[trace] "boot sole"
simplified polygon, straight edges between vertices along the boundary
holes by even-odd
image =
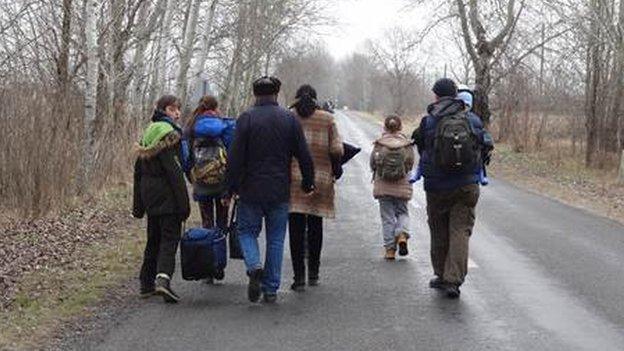
[[[408,249],[407,242],[400,242],[398,243],[399,249],[399,255],[402,256],[407,256],[408,254]]]
[[[179,297],[176,296],[172,294],[167,290],[163,288],[156,288],[155,294],[163,297],[164,301],[167,303],[176,303],[179,301]]]

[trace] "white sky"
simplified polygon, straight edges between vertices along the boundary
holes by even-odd
[[[333,33],[325,36],[329,51],[336,58],[342,58],[361,49],[364,41],[382,36],[385,29],[395,26],[415,27],[427,21],[422,14],[420,16],[405,10],[406,0],[338,0],[334,5],[332,11],[339,21],[339,26]]]

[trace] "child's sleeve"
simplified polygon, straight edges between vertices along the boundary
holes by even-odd
[[[190,213],[190,207],[188,201],[187,189],[183,171],[181,166],[176,160],[174,150],[169,150],[158,155],[161,160],[161,164],[165,172],[165,177],[166,177],[175,197],[176,205],[182,212],[183,219],[186,220]]]
[[[132,215],[136,218],[142,218],[145,213],[145,208],[141,194],[140,186],[141,180],[140,164],[140,160],[138,158],[135,162],[134,171],[133,197],[133,206]]]

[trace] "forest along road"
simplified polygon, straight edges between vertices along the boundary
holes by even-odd
[[[246,299],[246,280],[242,263],[230,260],[224,283],[212,286],[197,282],[182,282],[176,272],[175,287],[183,300],[177,305],[166,305],[157,297],[142,303],[138,312],[112,324],[106,332],[97,338],[74,341],[70,348],[104,350],[490,350],[622,350],[624,345],[624,226],[517,188],[498,180],[483,189],[475,232],[471,242],[470,272],[459,300],[449,300],[427,287],[431,274],[424,194],[419,183],[411,206],[413,237],[410,241],[410,257],[387,263],[382,258],[380,223],[377,204],[372,197],[372,187],[368,161],[373,141],[381,131],[379,126],[344,113],[337,113],[337,121],[344,140],[364,147],[364,151],[346,167],[344,178],[338,182],[337,219],[326,222],[320,286],[310,287],[302,294],[288,290],[292,275],[288,249],[285,254],[282,290],[277,305],[251,304]]]

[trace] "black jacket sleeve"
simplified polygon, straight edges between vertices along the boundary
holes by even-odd
[[[166,178],[173,192],[178,210],[181,215],[183,220],[186,220],[190,214],[190,207],[186,184],[182,168],[175,156],[175,149],[170,149],[164,152],[163,152],[158,155],[165,173]]]
[[[294,156],[298,161],[302,177],[302,189],[306,192],[313,190],[315,183],[315,177],[313,161],[309,149],[302,127],[299,121],[294,116],[290,119],[293,121],[293,140],[294,144],[293,146]]]
[[[136,218],[143,218],[145,211],[145,206],[143,200],[141,196],[141,160],[137,159],[134,166],[134,173],[133,196],[133,204],[132,215]]]
[[[244,172],[244,167],[246,160],[247,154],[246,152],[247,148],[250,118],[248,114],[243,113],[237,120],[235,130],[233,141],[228,151],[227,180],[229,188],[230,194],[237,194],[241,183]]]
[[[425,147],[425,140],[424,133],[425,121],[427,117],[424,117],[421,121],[419,127],[415,129],[412,135],[413,142],[417,147],[418,152],[422,155],[423,152]]]

